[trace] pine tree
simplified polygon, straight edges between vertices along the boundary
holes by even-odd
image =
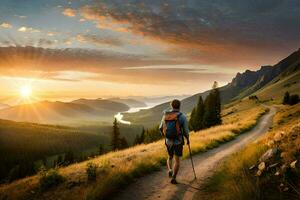
[[[209,94],[205,100],[204,104],[205,110],[203,118],[203,123],[205,128],[208,128],[212,126],[217,125],[222,123],[221,116],[221,102],[220,93],[218,87],[218,83],[215,81],[213,85],[213,87]]]
[[[284,105],[289,104],[290,99],[290,95],[288,91],[287,91],[284,96],[283,101],[283,103]]]
[[[215,102],[214,100],[215,106],[215,125],[218,125],[222,123],[221,114],[221,99],[220,92],[218,88],[218,84],[215,80],[213,87],[214,91],[214,96]]]
[[[65,155],[65,159],[64,157],[65,163],[66,165],[70,164],[74,162],[74,154],[70,149]]]
[[[113,150],[117,150],[119,148],[120,144],[120,132],[118,123],[116,118],[115,117],[113,124],[113,129],[112,133],[111,146]]]
[[[137,134],[134,140],[133,144],[136,145],[140,144],[140,138],[138,134]]]
[[[100,144],[98,148],[98,155],[102,155],[104,153],[104,149],[102,144]]]
[[[214,108],[215,108],[214,104],[213,100],[214,101],[213,95],[212,90],[206,98],[204,103],[205,111],[203,118],[203,124],[204,128],[208,128],[214,125],[214,113],[215,115]]]
[[[139,144],[144,143],[145,139],[145,130],[143,126],[142,132],[139,139],[140,139],[139,142]]]
[[[195,121],[196,115],[196,107],[194,107],[191,113],[189,121],[189,129],[195,131],[196,129]]]
[[[203,129],[203,118],[205,109],[204,107],[204,103],[202,97],[203,96],[199,96],[198,102],[197,105],[195,117],[194,122],[195,129],[193,130],[198,131],[202,129]]]
[[[125,137],[122,137],[120,140],[119,148],[122,149],[128,148],[129,146],[127,140],[126,141]]]

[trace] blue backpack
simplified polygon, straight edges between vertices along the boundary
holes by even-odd
[[[181,135],[181,130],[179,122],[179,118],[181,114],[180,112],[167,112],[166,114],[165,112],[164,121],[163,132],[165,137],[171,140],[173,140],[178,139]]]

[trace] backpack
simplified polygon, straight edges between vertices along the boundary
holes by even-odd
[[[179,112],[169,112],[165,114],[164,118],[164,122],[163,131],[164,135],[167,139],[174,140],[179,138],[180,135],[181,137],[181,130],[179,122],[179,116],[182,114]]]

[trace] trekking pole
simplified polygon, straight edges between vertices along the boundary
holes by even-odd
[[[194,167],[194,164],[191,151],[190,144],[188,144],[189,152],[192,166],[194,175],[194,179],[197,179]]]

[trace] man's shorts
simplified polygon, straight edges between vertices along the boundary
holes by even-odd
[[[167,145],[166,143],[166,145],[169,157],[172,158],[173,158],[174,154],[179,157],[181,157],[183,153],[183,144],[173,145],[175,144],[171,145]]]

